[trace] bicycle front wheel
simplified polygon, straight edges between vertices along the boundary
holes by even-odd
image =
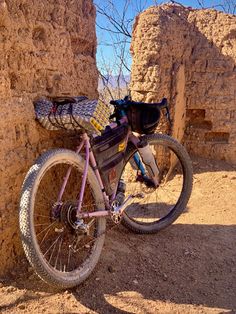
[[[40,157],[30,169],[25,179],[22,190],[19,215],[20,231],[24,250],[29,261],[41,279],[58,288],[67,288],[75,286],[79,284],[87,278],[93,270],[98,261],[103,246],[105,234],[105,218],[90,218],[84,219],[83,223],[88,227],[86,233],[79,231],[76,227],[76,212],[82,177],[85,164],[84,160],[78,155],[70,150],[62,149],[47,151]],[[88,212],[100,209],[104,210],[104,203],[101,191],[94,173],[89,166],[88,174],[82,207],[82,210]],[[70,168],[70,175],[60,202],[58,202],[58,196],[69,168]]]
[[[158,134],[151,134],[143,137],[148,143],[156,160],[159,170],[160,185],[156,189],[143,180],[137,167],[133,159],[134,154],[139,154],[133,144],[129,145],[126,152],[126,164],[122,174],[121,179],[125,184],[125,196],[127,197],[132,194],[138,194],[139,198],[134,198],[132,202],[128,204],[124,211],[122,221],[124,226],[138,233],[154,233],[165,228],[174,222],[185,209],[191,194],[192,186],[192,179],[193,175],[191,161],[187,152],[184,147],[168,135]]]

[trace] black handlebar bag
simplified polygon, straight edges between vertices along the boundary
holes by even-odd
[[[138,104],[130,105],[127,110],[127,114],[129,122],[131,126],[132,131],[142,134],[150,134],[154,132],[159,122],[160,118],[160,109],[156,106],[152,106],[147,104],[143,104],[142,103]]]

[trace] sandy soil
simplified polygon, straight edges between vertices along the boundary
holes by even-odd
[[[107,234],[105,246],[99,263],[93,275],[82,285],[75,289],[61,292],[54,291],[39,280],[23,257],[19,268],[11,273],[8,278],[1,278],[0,285],[0,313],[7,313],[173,313],[236,313],[236,171],[233,167],[223,162],[217,162],[204,159],[193,159],[195,172],[193,193],[187,209],[174,225],[155,235],[137,235],[132,233],[120,226]]]

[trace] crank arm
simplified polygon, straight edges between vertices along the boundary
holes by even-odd
[[[121,206],[117,207],[116,211],[120,213],[121,215],[127,205],[129,204],[132,199],[137,198],[143,198],[146,196],[142,193],[136,193],[138,194],[133,194],[129,195]]]

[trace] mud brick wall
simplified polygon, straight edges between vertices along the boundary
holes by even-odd
[[[92,0],[71,1],[57,0],[43,0],[39,1],[33,0],[0,0],[0,135],[0,254],[1,258],[0,267],[0,274],[5,273],[17,259],[18,254],[22,252],[18,234],[18,203],[20,189],[25,173],[36,157],[45,149],[52,147],[68,147],[73,144],[62,134],[55,132],[49,132],[38,126],[34,120],[34,113],[32,100],[40,96],[85,95],[92,98],[97,97],[97,88],[98,78],[95,58],[96,48],[95,19],[95,10]]]
[[[131,88],[133,98],[145,101],[158,101],[163,97],[167,97],[171,105],[171,111],[173,122],[172,135],[185,143],[188,150],[198,155],[227,161],[236,164],[236,16],[227,14],[213,10],[196,10],[175,5],[164,5],[156,7],[151,7],[137,17],[134,26],[131,50],[133,58]],[[166,125],[159,128],[163,131],[170,131]]]

